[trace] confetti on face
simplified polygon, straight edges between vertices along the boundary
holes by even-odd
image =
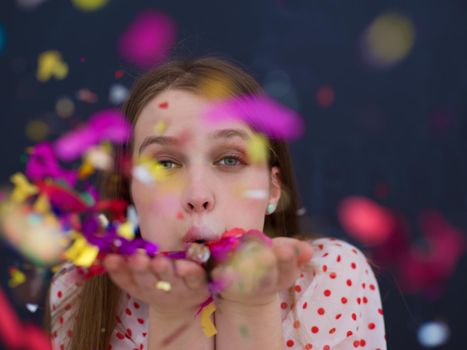
[[[70,98],[66,97],[61,97],[57,102],[55,106],[55,110],[58,116],[62,117],[63,118],[68,118],[72,116],[74,112],[74,103]]]
[[[38,60],[38,68],[36,76],[37,79],[42,82],[45,82],[52,78],[60,80],[64,79],[68,74],[68,65],[62,61],[62,55],[57,51],[49,50],[51,51],[46,51],[40,54]]]
[[[129,94],[128,90],[124,85],[120,84],[114,84],[110,87],[109,96],[109,102],[114,105],[119,105],[123,103],[127,98]]]
[[[368,198],[360,197],[348,197],[341,202],[338,209],[338,214],[340,221],[344,228],[352,237],[365,244],[380,244],[387,240],[391,234],[395,224],[391,213],[387,210]]]
[[[164,60],[168,55],[169,51],[174,43],[176,35],[176,27],[174,21],[166,15],[155,11],[146,11],[138,16],[130,25],[122,35],[119,41],[118,50],[121,57],[128,62],[133,64],[143,69],[147,69]]]
[[[130,133],[131,127],[119,110],[109,109],[97,113],[92,116],[86,126],[80,128],[66,134],[56,141],[54,148],[56,153],[59,158],[66,161],[70,161],[75,159],[82,155],[87,149],[103,141],[109,141],[115,143],[120,143],[125,142],[128,138]]]
[[[269,143],[266,137],[258,133],[254,133],[248,141],[246,146],[248,158],[251,164],[266,164],[268,161],[268,157]]]
[[[268,191],[261,189],[246,189],[248,190],[244,190],[243,195],[248,198],[254,199],[263,200],[268,198]]]
[[[246,123],[257,131],[265,134],[274,139],[281,139],[288,140],[297,138],[303,133],[303,122],[299,116],[293,111],[283,106],[266,96],[254,96],[248,97],[244,96],[219,102],[212,103],[204,113],[205,120],[212,123],[221,122],[226,120],[237,119]]]
[[[399,62],[409,54],[414,44],[415,38],[415,32],[412,20],[401,14],[394,12],[390,12],[377,17],[371,24],[364,34],[362,45],[362,53],[366,62],[372,66],[379,68],[383,68],[391,66]]]
[[[10,288],[15,288],[20,285],[26,282],[26,275],[16,267],[10,267],[9,270],[8,268],[10,277],[8,284]]]
[[[78,9],[84,12],[90,12],[98,10],[103,7],[108,3],[108,0],[72,0],[73,5]]]
[[[168,126],[168,124],[166,121],[162,120],[158,122],[157,122],[155,126],[154,127],[154,134],[158,136],[163,134],[166,130]]]

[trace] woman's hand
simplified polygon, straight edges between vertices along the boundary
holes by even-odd
[[[256,240],[245,242],[227,263],[215,268],[212,273],[213,279],[227,285],[221,293],[221,300],[230,301],[248,305],[263,305],[275,300],[278,292],[285,290],[291,287],[312,256],[312,249],[308,243],[295,239],[284,237],[279,237],[272,240],[272,246],[268,246],[263,242]]]
[[[193,316],[199,307],[209,296],[206,274],[203,268],[194,262],[186,260],[173,260],[160,256],[151,259],[143,252],[139,252],[128,258],[113,254],[109,255],[104,259],[103,263],[111,278],[120,288],[136,298],[148,304],[153,312],[165,317]],[[170,286],[170,292],[155,288],[158,281],[168,282]]]

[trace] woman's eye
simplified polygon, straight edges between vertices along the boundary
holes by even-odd
[[[222,165],[230,167],[242,164],[241,160],[238,157],[234,156],[225,156],[227,157],[223,157],[220,161],[219,159],[219,163],[223,163],[221,162],[225,163],[220,165]]]
[[[168,169],[172,169],[178,166],[179,165],[170,160],[159,160],[158,163],[162,165],[164,168]]]

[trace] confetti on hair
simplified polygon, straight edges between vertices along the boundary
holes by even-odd
[[[256,131],[263,133],[271,138],[276,139],[290,140],[300,137],[303,131],[304,123],[297,113],[278,103],[266,96],[261,96],[244,96],[213,103],[208,107],[204,114],[205,120],[214,123],[232,119],[237,119],[246,123]]]
[[[165,14],[155,11],[150,10],[142,13],[136,17],[120,38],[118,45],[118,50],[121,57],[125,60],[143,69],[147,69],[161,62],[168,56],[169,52],[175,41],[176,35],[176,29],[175,22]]]
[[[46,51],[40,54],[38,60],[38,68],[36,76],[37,79],[42,82],[45,82],[53,78],[60,80],[64,79],[68,74],[68,66],[62,59],[61,52],[50,50],[52,51]]]

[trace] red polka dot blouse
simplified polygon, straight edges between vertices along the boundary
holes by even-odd
[[[285,349],[345,350],[350,349],[386,350],[386,345],[383,312],[377,282],[372,270],[365,257],[358,249],[347,243],[336,239],[323,238],[312,241],[313,256],[310,262],[311,268],[309,272],[301,274],[290,289],[280,293],[280,302],[278,306],[281,310],[284,345]],[[70,302],[70,294],[77,291],[78,296],[82,277],[73,266],[67,265],[53,278],[51,289],[52,337],[53,349],[66,350],[72,336],[73,311],[80,302]],[[148,336],[148,310],[147,305],[127,294],[123,294],[121,313],[117,317],[117,324],[113,332],[109,349],[115,350],[126,349],[146,349]]]

